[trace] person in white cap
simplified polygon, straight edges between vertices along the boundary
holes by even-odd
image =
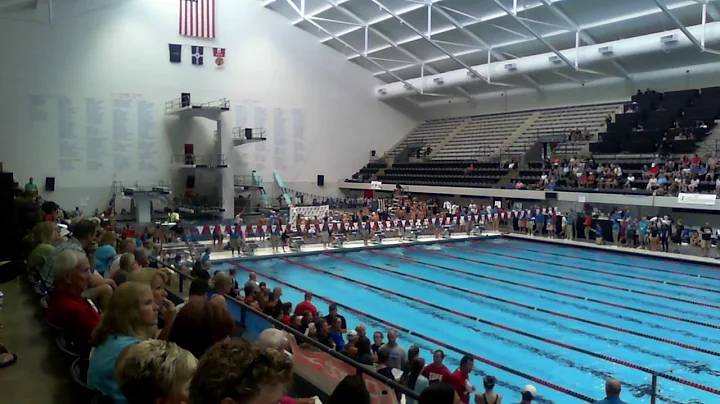
[[[527,385],[523,388],[522,395],[522,399],[520,403],[521,404],[531,404],[532,400],[537,397],[537,389],[532,385]]]

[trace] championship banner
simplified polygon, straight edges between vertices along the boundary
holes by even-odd
[[[196,226],[197,230],[199,234],[203,234],[204,226]]]
[[[267,233],[268,227],[267,225],[262,225],[261,228],[262,233]]]
[[[698,205],[715,206],[716,202],[716,196],[713,194],[697,194],[679,193],[677,202],[680,204],[687,205]]]
[[[302,216],[308,218],[316,218],[314,217],[323,218],[329,214],[329,205],[323,205],[321,206],[317,206],[295,207],[290,208],[290,216],[289,221],[295,223],[298,216]]]
[[[291,338],[289,342],[293,353],[293,370],[300,376],[329,395],[333,392],[339,383],[348,375],[352,375],[357,373],[356,369],[342,361],[333,357],[326,353],[314,351],[306,350],[298,346],[294,339]],[[361,374],[370,395],[372,404],[398,404],[396,393],[390,387],[371,377],[364,373]]]

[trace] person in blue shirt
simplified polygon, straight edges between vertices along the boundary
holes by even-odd
[[[595,234],[595,240],[597,245],[601,245],[604,244],[603,233],[602,227],[601,226],[599,222],[596,225],[595,229],[591,229]]]
[[[648,230],[649,224],[648,219],[644,217],[638,224],[638,228],[639,242],[641,248],[648,249]]]
[[[635,240],[636,230],[638,226],[638,220],[627,217],[626,222],[626,240],[628,248],[635,248]]]
[[[536,215],[535,220],[535,228],[533,234],[538,233],[542,234],[545,221],[545,217],[542,213],[538,212]]]
[[[201,264],[205,267],[209,264],[210,260],[211,247],[210,249],[209,247],[205,249],[205,253],[202,255],[201,260]]]
[[[615,379],[608,379],[605,386],[606,398],[602,400],[596,402],[596,404],[627,404],[626,402],[620,399],[621,387],[621,382]]]
[[[616,247],[619,247],[620,243],[620,224],[619,220],[613,217],[612,224],[612,232],[613,242]],[[612,215],[615,216],[617,215]]]
[[[567,240],[573,240],[574,236],[575,229],[575,225],[574,221],[575,217],[575,213],[572,209],[567,215],[565,219],[566,224],[565,229],[565,233]]]

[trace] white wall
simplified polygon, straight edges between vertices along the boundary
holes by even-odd
[[[631,96],[639,89],[649,88],[662,92],[694,88],[711,87],[720,85],[718,74],[720,70],[720,62],[683,68],[670,69],[649,73],[631,74],[632,82],[621,78],[602,78],[584,84],[580,83],[561,84],[543,87],[541,91],[522,88],[512,88],[497,92],[482,94],[473,102],[461,99],[431,101],[423,104],[423,119],[431,119],[497,113],[546,108],[613,102],[629,101]]]
[[[233,149],[227,136],[220,149],[230,158],[230,171],[242,175],[258,169],[266,183],[272,183],[272,170],[278,169],[287,183],[315,182],[317,174],[324,174],[326,183],[332,184],[352,174],[367,162],[371,148],[384,153],[418,122],[375,99],[371,89],[379,83],[371,73],[347,61],[343,55],[319,43],[317,38],[291,25],[287,20],[254,1],[218,0],[217,39],[204,41],[178,35],[178,0],[65,0],[55,1],[53,26],[42,22],[47,17],[47,8],[0,19],[0,37],[5,38],[0,66],[0,159],[22,184],[32,175],[41,184],[46,176],[56,176],[56,191],[48,196],[68,208],[83,204],[86,211],[106,204],[112,179],[143,184],[174,178],[176,192],[184,189],[184,176],[169,168],[170,155],[182,153],[183,143],[195,143],[196,153],[215,150],[212,121],[164,116],[164,103],[187,91],[199,103],[226,97],[232,101],[231,111],[222,115],[222,132],[228,135],[233,126],[265,126],[269,141]],[[230,187],[231,176],[198,178],[199,188]],[[205,66],[191,65],[190,45],[205,45]],[[183,44],[182,64],[171,64],[168,60],[168,43]],[[223,68],[214,67],[211,47],[226,47],[226,62]],[[69,150],[62,157],[63,140]]]

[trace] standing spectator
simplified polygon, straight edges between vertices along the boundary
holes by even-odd
[[[459,368],[449,377],[442,381],[452,384],[462,403],[469,404],[470,394],[475,391],[475,387],[469,383],[469,375],[472,371],[474,366],[474,357],[465,354],[461,360]]]
[[[379,348],[384,345],[383,340],[383,336],[382,332],[376,330],[373,334],[373,343],[371,347],[372,351],[374,355],[377,355]]]
[[[397,343],[397,339],[398,335],[396,330],[389,330],[387,334],[388,342],[382,346],[387,348],[390,358],[388,362],[388,366],[400,370],[406,366],[407,362],[407,355],[406,351],[402,346]]]
[[[476,394],[475,402],[479,404],[502,404],[503,396],[494,392],[494,388],[497,381],[495,377],[490,375],[486,375],[483,379],[483,384],[485,391],[483,394]],[[483,397],[481,402],[480,397]]]
[[[625,219],[626,221],[626,240],[628,248],[635,248],[636,246],[635,240],[636,232],[638,225],[638,219],[636,218],[629,217]]]
[[[343,337],[342,328],[342,323],[340,317],[333,317],[329,323],[331,324],[330,331],[330,336],[334,342],[337,351],[341,351],[345,349],[345,342]]]
[[[230,297],[237,298],[239,295],[239,284],[236,279],[237,275],[237,270],[234,266],[229,269],[229,275],[231,279],[232,283],[232,287],[230,291],[227,293]]]
[[[619,380],[613,379],[608,379],[605,384],[606,398],[597,402],[596,404],[628,404],[620,399],[621,389],[621,384]]]
[[[650,241],[650,250],[653,251],[657,251],[658,238],[659,234],[659,229],[656,220],[654,220],[650,222],[649,229],[648,229]]]
[[[701,240],[701,249],[703,257],[708,257],[713,231],[711,227],[709,222],[705,222],[704,226],[700,228]]]
[[[359,338],[365,337],[366,339],[367,335],[367,329],[365,325],[363,324],[358,324],[355,329]]]
[[[522,399],[520,403],[521,404],[531,404],[532,400],[537,397],[537,391],[535,387],[531,385],[527,385],[523,388],[522,395]],[[605,404],[609,404],[612,402],[609,402]],[[621,403],[615,403],[618,404],[623,404]]]
[[[584,229],[585,239],[589,241],[590,239],[590,232],[592,229],[592,216],[587,213],[585,214],[584,223],[585,224]]]
[[[619,220],[620,219],[614,218],[612,220],[612,232],[613,242],[615,246],[615,247],[619,247],[620,243],[620,228],[621,226]]]
[[[334,318],[338,317],[341,319],[341,323],[342,327],[341,326],[342,333],[347,333],[347,325],[346,320],[343,316],[338,314],[338,309],[337,304],[331,303],[328,308],[329,314],[324,317],[329,324],[333,324]]]
[[[392,372],[392,368],[388,364],[390,358],[389,349],[384,345],[377,351],[377,362],[375,366],[375,369],[377,373],[391,380],[396,381],[395,377]]]
[[[423,358],[417,357],[410,363],[409,373],[407,381],[407,387],[411,390],[421,396],[422,391],[429,387],[429,382],[427,378],[422,375],[423,370],[425,366],[425,362]],[[418,404],[417,400],[408,397],[405,402],[408,404]]]
[[[189,387],[189,402],[194,403],[212,404],[235,403],[278,403],[284,395],[285,390],[293,378],[293,369],[292,360],[286,355],[277,350],[267,349],[262,351],[254,345],[241,340],[228,340],[212,346],[199,361],[198,366]]]
[[[28,182],[29,183],[25,184],[24,189],[26,192],[30,192],[37,193],[38,189],[36,184],[34,182],[34,178],[30,177]]]
[[[452,384],[447,383],[437,383],[432,385],[424,390],[420,397],[419,404],[456,404],[460,403],[460,399]]]
[[[304,315],[305,311],[309,311],[314,319],[317,315],[317,308],[311,303],[313,294],[310,292],[305,292],[304,301],[296,305],[295,312],[294,311],[295,316],[300,315],[300,316]]]
[[[250,272],[248,276],[248,280],[245,284],[245,287],[250,286],[251,286],[253,290],[259,290],[259,284],[257,281],[257,277],[256,273],[252,272]]]
[[[371,404],[371,397],[361,373],[359,371],[356,375],[347,375],[336,387],[329,399],[329,404]],[[310,402],[315,403],[314,399]]]
[[[649,223],[646,217],[643,217],[641,221],[638,224],[638,231],[640,248],[648,249],[649,245],[648,240],[648,233]]]
[[[212,278],[209,272],[206,268],[204,268],[200,259],[197,259],[193,265],[190,275],[194,278],[204,279],[208,281]]]
[[[372,366],[374,363],[374,359],[370,341],[367,337],[362,337],[358,336],[355,345],[357,351],[355,360],[360,363],[366,365]]]
[[[659,237],[661,244],[663,253],[664,252],[669,252],[669,240],[671,231],[669,223],[667,223],[663,222],[660,226],[659,233]]]
[[[211,258],[210,253],[211,255],[211,247],[210,249],[209,247],[205,249],[205,253],[202,255],[201,260],[202,267],[207,269],[207,268],[209,265]]]
[[[443,363],[445,356],[443,350],[436,350],[433,354],[433,363],[426,366],[423,371],[423,375],[428,379],[430,384],[434,384],[442,381],[447,378],[451,376],[451,373],[447,367]]]
[[[574,222],[575,218],[575,214],[572,210],[563,217],[563,226],[567,240],[572,241],[574,238],[575,228],[575,224]]]

